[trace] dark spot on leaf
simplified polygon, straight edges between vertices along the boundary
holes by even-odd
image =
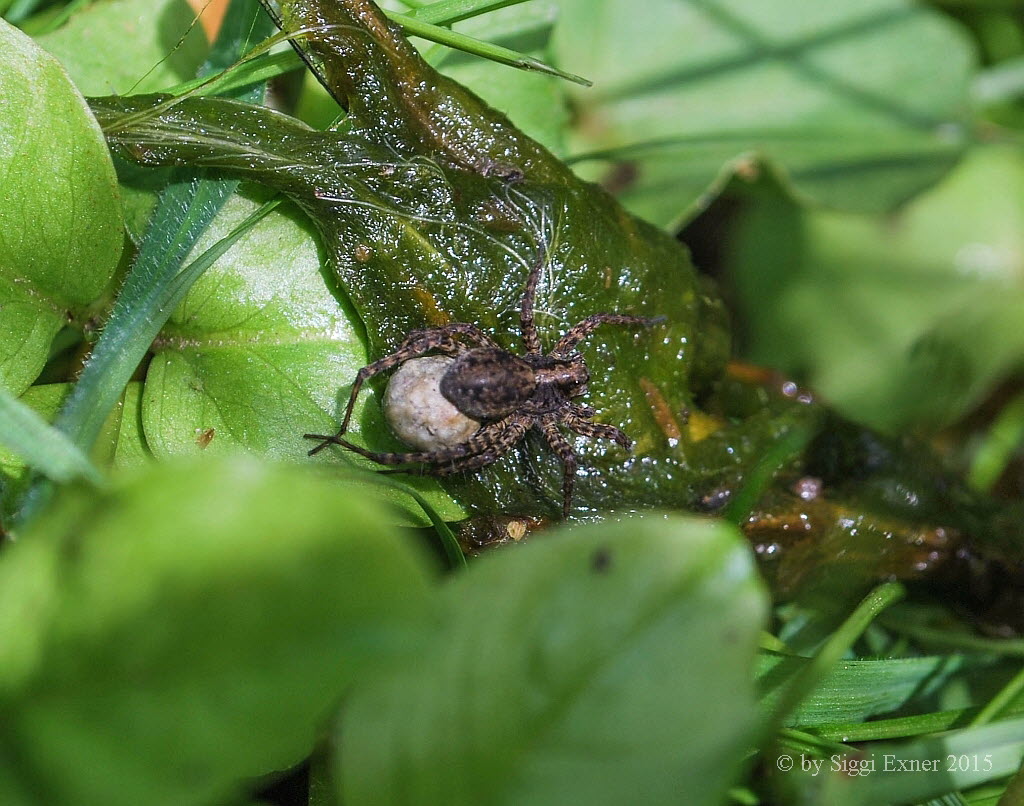
[[[615,165],[602,179],[600,183],[601,187],[613,195],[621,193],[634,185],[639,177],[639,170],[636,164],[631,162],[623,162]]]
[[[606,548],[600,548],[595,551],[591,559],[591,567],[594,572],[600,574],[606,573],[611,568],[612,562],[612,554],[610,550]]]

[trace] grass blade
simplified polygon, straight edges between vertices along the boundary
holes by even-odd
[[[906,592],[900,583],[886,583],[876,588],[864,598],[855,610],[828,639],[806,667],[792,679],[782,692],[766,720],[767,729],[773,733],[786,717],[820,683],[831,667],[835,665],[864,631],[881,612],[904,597]]]
[[[407,13],[407,16],[425,23],[443,26],[449,25],[510,6],[522,4],[531,0],[443,0],[419,7]]]
[[[586,87],[592,86],[592,82],[584,78],[561,70],[522,53],[468,36],[437,25],[427,23],[413,16],[394,12],[386,12],[389,19],[399,24],[408,35],[417,36],[443,45],[520,69],[552,75]]]
[[[96,485],[103,484],[103,477],[82,450],[63,433],[47,423],[33,410],[5,390],[0,388],[0,443],[22,458],[28,466],[55,482],[64,483],[82,478]]]

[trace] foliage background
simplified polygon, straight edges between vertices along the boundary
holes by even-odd
[[[645,802],[884,802],[1011,803],[1024,737],[1020,640],[983,637],[939,605],[890,584],[857,603],[796,602],[771,611],[742,537],[728,524],[666,515],[587,527],[490,558],[445,581],[419,533],[399,533],[395,523],[440,529],[464,514],[436,483],[402,490],[266,464],[303,459],[293,426],[330,431],[335,394],[367,359],[358,321],[346,307],[308,224],[289,204],[265,212],[260,189],[178,184],[160,203],[178,205],[163,232],[189,231],[151,275],[171,279],[198,258],[212,264],[184,297],[163,299],[170,320],[132,331],[146,362],[128,385],[105,381],[139,362],[126,347],[70,390],[114,303],[129,309],[132,257],[151,255],[155,192],[174,177],[112,164],[82,96],[167,89],[192,79],[209,55],[189,8],[174,0],[47,3],[4,0],[1,57],[0,352],[3,513],[20,538],[0,554],[0,792],[4,803],[236,803],[250,797],[311,802],[618,802],[642,792]],[[456,23],[456,28],[593,79],[593,91],[422,42],[425,54],[646,219],[681,235],[730,297],[741,357],[789,373],[850,417],[885,431],[929,438],[978,488],[1019,500],[1024,406],[1020,382],[1024,274],[1019,99],[1024,90],[1024,11],[1013,2],[650,0],[639,15],[632,3],[535,0]],[[774,775],[778,757],[885,754],[970,761],[941,775]],[[278,92],[306,122],[326,126],[338,108],[308,76],[289,75]],[[206,71],[235,61],[223,36]],[[60,409],[69,394],[115,407]],[[67,487],[52,500],[30,467]],[[275,789],[271,784],[317,748],[312,760]]]

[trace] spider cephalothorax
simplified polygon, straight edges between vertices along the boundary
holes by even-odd
[[[564,465],[563,516],[569,516],[577,461],[572,447],[558,429],[559,424],[582,436],[612,440],[628,450],[633,442],[616,426],[591,422],[595,410],[571,401],[587,393],[588,368],[575,347],[602,324],[651,326],[661,319],[611,313],[592,314],[565,333],[548,354],[543,354],[534,322],[534,296],[543,260],[538,260],[529,273],[520,311],[523,356],[506,351],[473,324],[457,323],[411,332],[394,352],[361,369],[355,379],[342,423],[336,436],[308,434],[304,437],[322,441],[308,453],[312,455],[335,443],[384,465],[418,464],[409,471],[441,476],[476,469],[493,463],[523,439],[531,427],[541,433]],[[375,375],[431,353],[451,357],[436,380],[441,396],[479,428],[463,440],[419,451],[399,453],[373,452],[344,440],[361,384]]]

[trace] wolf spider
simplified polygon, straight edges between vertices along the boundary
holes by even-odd
[[[591,422],[595,412],[591,407],[570,402],[588,392],[589,373],[583,357],[574,348],[602,324],[649,327],[665,319],[597,312],[565,332],[548,355],[543,354],[534,321],[534,305],[539,274],[544,262],[541,257],[530,270],[520,309],[520,330],[524,352],[522,356],[507,351],[473,324],[458,323],[410,332],[395,351],[361,369],[356,376],[341,426],[336,435],[304,434],[305,438],[322,440],[309,453],[310,457],[333,443],[383,465],[419,463],[422,467],[389,471],[412,472],[441,476],[477,469],[493,463],[520,442],[532,427],[541,433],[563,464],[563,518],[569,517],[575,477],[578,465],[574,450],[556,426],[562,425],[581,436],[611,440],[628,450],[633,442],[616,426]],[[462,443],[433,450],[397,453],[370,451],[344,439],[360,388],[369,378],[433,351],[455,359],[439,379],[440,393],[463,414],[482,423],[478,430]]]

